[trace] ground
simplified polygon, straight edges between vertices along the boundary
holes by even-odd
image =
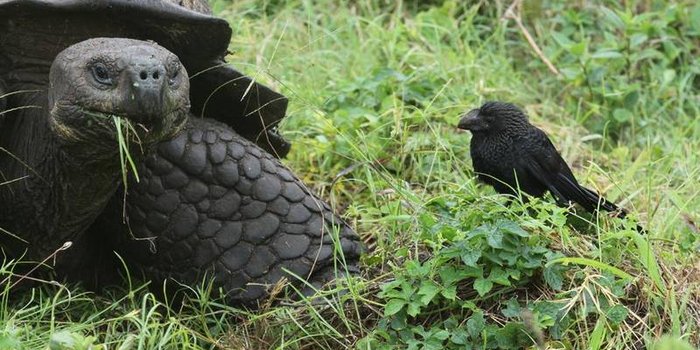
[[[234,31],[228,62],[290,97],[289,113],[280,130],[295,144],[285,163],[348,220],[368,245],[362,276],[347,282],[339,304],[264,303],[259,311],[247,311],[225,306],[203,291],[180,307],[167,307],[136,281],[102,296],[87,292],[79,286],[47,283],[28,291],[10,290],[7,280],[2,281],[0,312],[0,348],[33,349],[287,349],[488,349],[492,348],[591,349],[655,348],[674,349],[700,345],[700,197],[697,186],[700,175],[700,67],[700,6],[693,1],[560,2],[528,1],[517,7],[506,1],[469,2],[357,1],[341,6],[336,1],[212,0],[215,12],[229,21]],[[460,114],[490,99],[510,101],[524,107],[534,124],[546,130],[581,182],[631,211],[627,220],[581,214],[572,216],[548,199],[510,202],[475,180],[469,156],[469,133],[459,132],[455,126]],[[4,264],[0,273],[6,278],[13,264]],[[647,229],[646,235],[635,231],[637,222]]]

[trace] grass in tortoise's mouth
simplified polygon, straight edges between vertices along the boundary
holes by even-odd
[[[131,154],[130,149],[130,143],[136,143],[143,153],[141,141],[136,130],[136,126],[142,128],[148,133],[148,129],[143,125],[134,123],[133,121],[126,117],[114,114],[99,112],[91,112],[85,114],[98,119],[104,120],[110,118],[115,128],[115,138],[117,141],[123,184],[125,191],[128,189],[128,174],[130,170],[134,175],[136,182],[140,182],[137,168],[134,159]]]
[[[126,192],[128,186],[127,177],[129,168],[133,172],[136,182],[139,182],[139,177],[137,168],[129,150],[129,140],[132,140],[132,134],[134,139],[141,148],[141,143],[133,124],[129,119],[123,117],[112,115],[112,120],[115,126],[116,132],[116,137],[119,150],[122,178],[125,190]]]

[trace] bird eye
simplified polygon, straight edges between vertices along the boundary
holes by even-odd
[[[107,68],[104,64],[100,63],[98,63],[92,66],[92,74],[94,78],[98,83],[106,85],[112,85],[112,79],[111,79]]]

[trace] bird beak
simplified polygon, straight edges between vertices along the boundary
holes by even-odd
[[[458,124],[458,128],[464,130],[477,131],[486,129],[486,124],[484,120],[479,115],[480,109],[473,109],[461,117],[461,118]]]

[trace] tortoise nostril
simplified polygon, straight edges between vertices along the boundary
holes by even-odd
[[[152,76],[154,80],[158,80],[159,78],[159,73],[160,72],[156,71],[152,74]]]
[[[146,80],[148,77],[148,75],[146,71],[141,71],[139,76],[141,80]]]

